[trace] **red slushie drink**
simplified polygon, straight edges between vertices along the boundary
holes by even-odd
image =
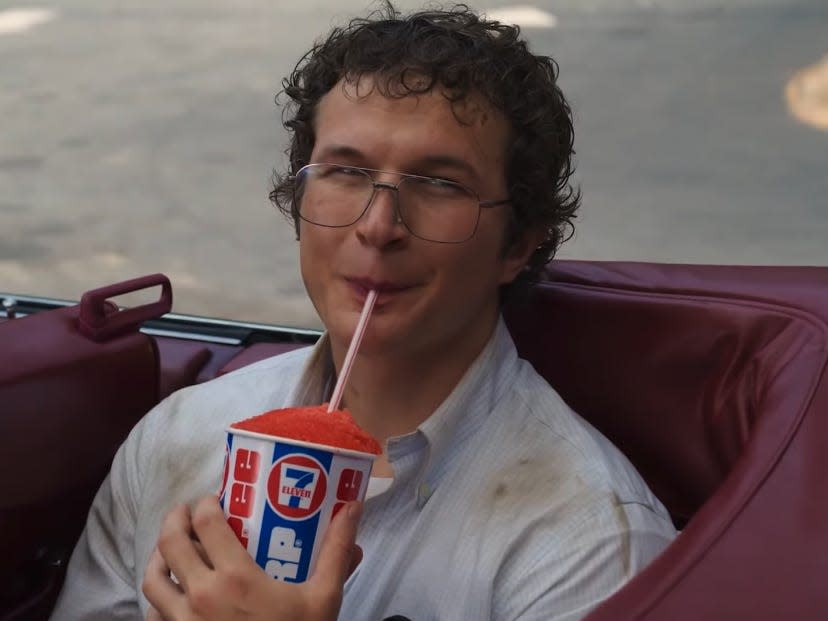
[[[225,463],[220,500],[229,524],[255,561],[273,578],[289,582],[303,582],[310,575],[325,531],[333,516],[348,501],[364,499],[373,461],[382,451],[378,441],[358,427],[347,411],[327,412],[327,404],[274,410],[233,424],[228,428]]]

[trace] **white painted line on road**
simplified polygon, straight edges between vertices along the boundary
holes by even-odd
[[[515,24],[522,27],[533,28],[555,28],[558,24],[558,18],[552,14],[533,6],[525,5],[519,5],[493,9],[485,11],[487,18],[507,24]]]
[[[9,9],[0,11],[0,35],[24,32],[34,27],[50,21],[56,17],[57,13],[50,9],[37,8],[33,9]]]

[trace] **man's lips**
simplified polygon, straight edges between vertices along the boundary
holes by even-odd
[[[411,288],[411,285],[388,281],[375,280],[368,278],[345,278],[350,286],[363,296],[373,289],[378,293],[378,301],[405,290]]]

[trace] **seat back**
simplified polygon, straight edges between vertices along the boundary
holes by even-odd
[[[682,533],[658,558],[589,616],[587,621],[646,621],[824,619],[828,604],[823,584],[828,568],[828,497],[822,483],[828,460],[828,268],[765,268],[556,261],[524,304],[509,304],[504,313],[519,350],[574,408],[625,452],[664,503]],[[169,282],[162,280],[139,280],[92,293],[79,306],[0,323],[0,404],[0,463],[5,474],[0,483],[0,621],[43,618],[62,576],[61,567],[81,529],[89,502],[107,470],[113,453],[135,422],[159,400],[158,345],[136,330],[139,322],[170,310]],[[165,382],[165,392],[195,379],[202,380],[283,350],[286,345],[261,345],[222,357],[202,353],[167,360],[167,366],[188,371]],[[164,285],[160,303],[131,316],[107,310],[106,298],[136,286]]]
[[[571,262],[556,262],[526,304],[507,308],[507,320],[520,351],[559,392],[569,404],[620,447],[641,472],[683,532],[661,556],[589,617],[589,621],[629,620],[824,619],[828,596],[822,585],[828,572],[828,495],[822,489],[822,477],[828,469],[828,268],[774,268]]]
[[[165,276],[153,275],[86,293],[79,305],[0,322],[0,405],[0,471],[4,472],[0,482],[0,618],[4,621],[46,618],[61,583],[66,562],[83,527],[91,500],[106,474],[115,451],[137,420],[159,400],[159,362],[155,340],[137,331],[141,323],[171,310],[171,287]],[[106,300],[111,297],[158,284],[163,288],[158,302],[122,311]]]

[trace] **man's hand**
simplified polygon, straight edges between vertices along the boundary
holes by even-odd
[[[341,602],[344,582],[362,558],[362,550],[354,544],[361,511],[361,503],[350,503],[336,514],[324,538],[315,570],[308,581],[301,584],[287,584],[270,578],[255,562],[241,545],[228,524],[215,495],[200,499],[191,512],[186,505],[177,506],[164,520],[156,548],[148,564],[143,584],[143,592],[153,607],[147,617],[147,621],[222,621],[235,619],[281,621],[335,621]],[[171,579],[170,572],[175,576],[178,584]]]

